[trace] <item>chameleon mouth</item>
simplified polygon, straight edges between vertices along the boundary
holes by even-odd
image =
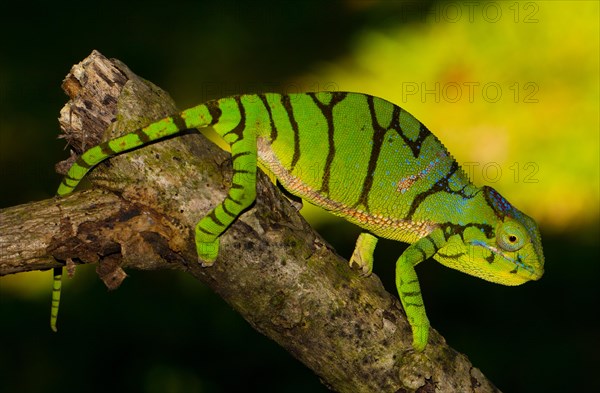
[[[511,273],[523,275],[521,272],[526,272],[529,278],[533,280],[537,280],[541,278],[543,274],[543,271],[536,271],[532,266],[525,263],[522,258],[520,254],[517,253],[516,258],[510,256],[500,249],[496,247],[492,246],[480,241],[473,241],[470,245],[482,247],[488,250],[494,254],[499,256],[505,260],[515,265],[515,269],[510,272]]]

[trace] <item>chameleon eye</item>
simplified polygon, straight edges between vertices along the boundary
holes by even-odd
[[[516,251],[520,249],[525,243],[526,237],[526,233],[523,227],[517,223],[509,221],[501,224],[498,229],[497,236],[497,244],[503,249],[507,251]]]

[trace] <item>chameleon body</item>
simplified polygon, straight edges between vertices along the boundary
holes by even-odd
[[[364,275],[372,272],[373,253],[379,236],[411,244],[396,261],[396,283],[400,299],[412,328],[414,349],[423,350],[427,343],[429,326],[415,269],[417,264],[431,257],[447,266],[486,280],[507,285],[517,285],[542,277],[544,261],[539,230],[534,220],[517,210],[491,187],[475,187],[440,141],[422,124],[402,108],[382,99],[360,93],[321,92],[286,95],[276,94],[241,95],[207,102],[90,149],[77,159],[60,185],[58,196],[69,194],[92,167],[105,159],[186,129],[212,127],[231,147],[233,174],[232,185],[225,199],[196,224],[196,243],[200,262],[207,266],[213,264],[218,254],[220,234],[256,199],[256,171],[259,166],[272,174],[291,193],[328,210],[365,229],[358,239],[350,263],[360,266]],[[51,325],[55,329],[60,291],[59,280],[55,279]]]

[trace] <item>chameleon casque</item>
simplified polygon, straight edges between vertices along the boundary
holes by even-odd
[[[396,286],[413,333],[413,347],[421,352],[428,342],[429,326],[414,266],[431,257],[444,265],[492,282],[508,285],[517,285],[542,277],[544,261],[539,230],[534,220],[518,210],[491,187],[475,187],[438,139],[421,123],[403,109],[383,99],[360,93],[320,92],[285,95],[273,93],[237,96],[209,101],[89,149],[74,162],[58,189],[59,197],[71,193],[90,169],[107,158],[184,130],[211,126],[231,147],[233,170],[232,185],[225,199],[196,224],[195,239],[199,260],[205,266],[213,265],[218,255],[219,237],[236,218],[254,202],[256,195],[256,172],[258,166],[273,175],[289,192],[340,216],[364,229],[358,238],[350,263],[359,266],[365,276],[372,272],[374,250],[379,236],[411,244],[396,261]],[[61,268],[56,268],[52,300],[51,325],[55,331],[60,296]]]

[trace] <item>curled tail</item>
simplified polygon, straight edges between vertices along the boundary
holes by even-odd
[[[177,114],[170,116],[117,138],[104,142],[84,152],[70,168],[67,174],[63,179],[57,192],[60,197],[71,193],[81,180],[94,166],[107,159],[120,153],[128,151],[148,144],[159,139],[176,134],[187,129],[208,127],[218,121],[221,112],[216,100],[189,109]]]
[[[118,154],[143,146],[162,138],[173,135],[188,129],[209,127],[219,121],[221,110],[217,101],[211,101],[186,110],[178,114],[170,116],[117,138],[102,143],[88,150],[81,155],[70,168],[67,174],[63,179],[57,191],[57,196],[64,196],[70,194],[84,177],[94,166],[107,159]],[[57,331],[57,320],[60,303],[62,280],[62,268],[55,268],[54,273],[50,324],[53,331]]]

